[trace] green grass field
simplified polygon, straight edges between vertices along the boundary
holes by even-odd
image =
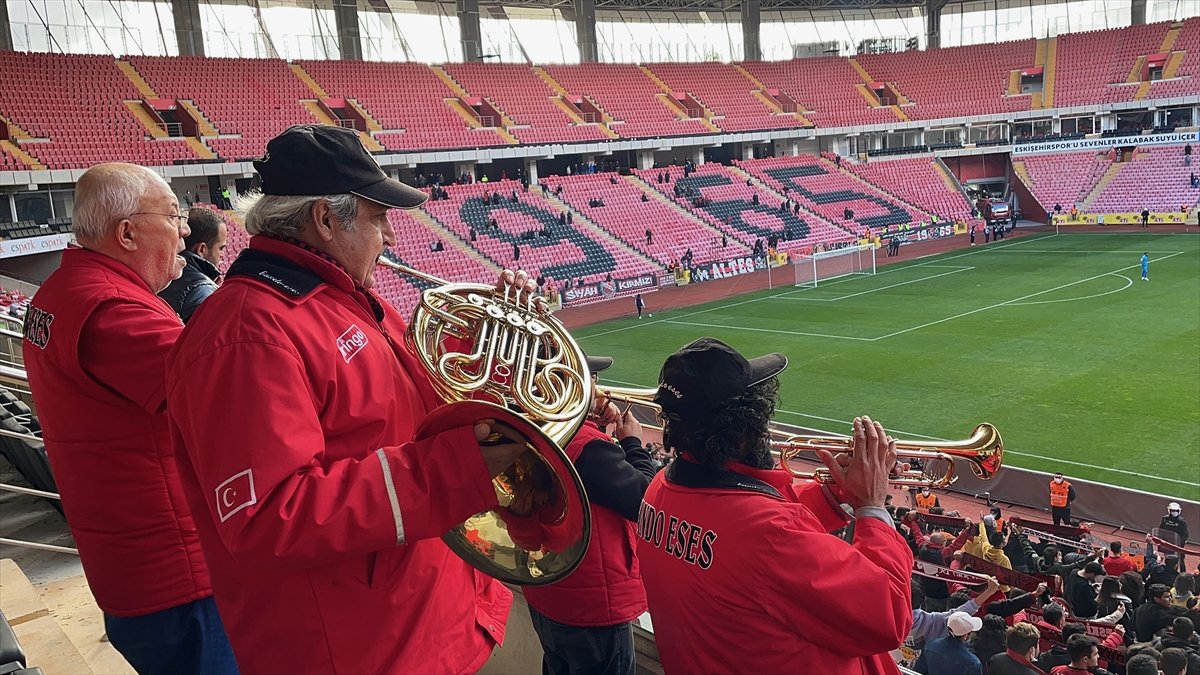
[[[1005,437],[1007,464],[1191,499],[1200,499],[1200,237],[1186,234],[1075,234],[1027,237],[880,268],[875,276],[842,277],[814,288],[796,288],[788,278],[778,288],[711,304],[661,312],[655,311],[653,294],[646,299],[654,318],[617,320],[575,331],[585,352],[615,356],[615,364],[602,381],[652,387],[665,355],[704,334],[727,341],[749,356],[776,350],[787,354],[791,365],[783,375],[780,421],[845,433],[853,416],[869,413],[898,438],[964,439],[978,421],[995,423]],[[1150,282],[1140,282],[1139,258],[1144,250],[1151,254]]]

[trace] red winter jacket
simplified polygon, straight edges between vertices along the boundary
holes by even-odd
[[[60,265],[34,296],[25,321],[24,358],[52,470],[92,594],[104,613],[125,618],[146,615],[213,595],[195,526],[182,489],[166,425],[164,371],[167,354],[183,327],[178,317],[129,267],[107,256],[85,249],[68,249]]]
[[[396,312],[359,286],[334,262],[293,244],[256,236],[228,274],[225,284],[198,308],[168,360],[168,395],[172,436],[212,573],[215,597],[242,673],[457,673],[477,670],[503,638],[512,593],[459,560],[439,538],[455,524],[498,503],[470,425],[453,428],[422,441],[412,441],[421,422],[439,403],[418,361],[400,342],[406,327]]]
[[[853,546],[826,533],[845,525],[846,517],[820,485],[811,482],[795,490],[787,473],[732,464],[721,486],[700,475],[696,464],[680,458],[651,482],[638,519],[638,550],[661,662],[667,673],[774,673],[812,670],[823,675],[899,673],[888,652],[904,642],[912,623],[910,580],[913,556],[903,538],[889,524],[869,517],[856,520]],[[773,492],[759,491],[749,484],[767,485]]]
[[[591,502],[592,530],[589,548],[578,568],[565,579],[549,586],[529,586],[523,589],[527,602],[539,612],[554,621],[571,626],[609,626],[631,621],[646,610],[647,604],[635,548],[635,517],[644,492],[654,474],[654,466],[636,438],[624,439],[619,446],[593,423],[588,420],[564,450],[576,466]]]

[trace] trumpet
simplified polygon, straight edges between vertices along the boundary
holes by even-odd
[[[955,459],[968,462],[976,476],[983,480],[992,479],[1002,466],[1003,456],[1003,442],[999,431],[991,423],[982,423],[976,426],[970,437],[960,441],[936,442],[897,440],[897,459],[920,460],[933,466],[916,469],[907,469],[889,479],[890,484],[899,486],[945,488],[957,480]],[[812,480],[826,484],[834,482],[832,474],[824,467],[808,473],[794,469],[789,462],[804,451],[828,450],[833,453],[853,453],[853,439],[834,436],[806,435],[789,435],[780,441],[771,441],[772,453],[777,455],[781,468],[797,478]]]
[[[464,422],[492,418],[510,425],[524,438],[527,451],[492,481],[501,507],[472,516],[446,533],[442,539],[465,562],[494,578],[513,584],[538,585],[553,583],[569,575],[583,559],[590,541],[591,519],[587,495],[577,471],[563,449],[583,423],[592,405],[591,381],[583,352],[556,318],[541,313],[532,296],[518,289],[450,282],[380,256],[378,265],[427,283],[404,338],[427,371],[430,382],[445,405],[430,414],[417,435],[429,435]],[[554,545],[517,542],[510,533],[507,518],[512,515],[530,517],[553,530]],[[517,512],[517,505],[534,507],[530,513]]]
[[[944,488],[957,480],[955,460],[967,461],[975,475],[984,480],[992,479],[1003,465],[1003,440],[997,428],[989,423],[980,423],[967,439],[947,442],[897,441],[897,458],[904,460],[920,460],[928,466],[920,469],[908,469],[890,478],[889,483],[896,486]],[[827,450],[834,453],[853,453],[853,439],[837,436],[793,434],[772,426],[769,430],[771,437],[771,452],[776,458],[781,468],[799,479],[812,480],[826,484],[834,482],[832,474],[824,467],[808,473],[794,468],[790,462],[805,451]],[[652,401],[657,389],[602,387],[599,394],[603,399],[626,405],[626,409],[635,405],[642,405],[660,414],[661,408]],[[653,429],[662,430],[652,425]]]

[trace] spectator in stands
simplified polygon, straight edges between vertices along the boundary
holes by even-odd
[[[1150,215],[1149,209],[1144,209],[1141,213],[1142,228],[1148,228],[1148,223]]]
[[[1070,483],[1064,479],[1062,472],[1056,472],[1049,486],[1051,512],[1054,525],[1065,524],[1071,527],[1071,505],[1076,498],[1076,493]]]
[[[1125,666],[1125,671],[1126,675],[1160,675],[1159,665],[1153,656],[1146,654],[1139,654],[1127,659]]]
[[[1172,622],[1171,628],[1155,639],[1153,643],[1154,648],[1160,651],[1170,648],[1179,648],[1187,650],[1195,650],[1200,649],[1200,640],[1194,632],[1194,626],[1191,620],[1184,616],[1176,616]]]
[[[227,235],[227,225],[217,212],[207,208],[198,208],[188,211],[188,226],[190,233],[184,240],[185,248],[181,255],[185,261],[182,275],[159,294],[176,312],[185,323],[199,306],[216,288],[220,272],[217,266],[226,247]]]
[[[905,644],[916,649],[921,649],[926,643],[945,635],[947,631],[947,619],[957,611],[971,615],[977,614],[981,607],[1000,589],[995,577],[989,577],[988,583],[983,591],[975,598],[966,600],[952,610],[926,611],[920,609],[919,604],[927,604],[927,597],[922,603],[923,585],[913,585],[913,624]],[[920,581],[926,577],[919,577]]]
[[[1191,187],[1194,188],[1200,187],[1200,180],[1194,172],[1190,176],[1189,182]]]
[[[1008,628],[1003,617],[990,613],[982,617],[983,625],[972,637],[970,643],[970,650],[979,660],[983,664],[987,664],[996,655],[1004,653],[1006,649],[1006,633]]]
[[[1086,634],[1086,627],[1078,623],[1064,624],[1063,619],[1064,614],[1061,606],[1053,602],[1046,605],[1043,611],[1043,620],[1035,624],[1044,638],[1038,645],[1044,649],[1037,659],[1037,666],[1047,673],[1051,672],[1054,667],[1069,664],[1072,660],[1066,649],[1066,644],[1071,636]],[[1061,635],[1061,641],[1056,642],[1047,640],[1045,636],[1055,634]],[[1052,611],[1056,619],[1051,623],[1049,615]],[[1045,644],[1049,644],[1049,649],[1045,649]]]
[[[984,623],[981,619],[962,612],[954,612],[947,620],[947,627],[949,635],[935,639],[926,644],[914,666],[914,670],[923,675],[982,675],[982,665],[978,657],[968,649],[967,644],[974,632],[979,630]]]
[[[647,228],[645,232],[646,244],[648,246],[652,245],[653,233],[651,229]]]
[[[1189,142],[1184,148],[1185,166],[1191,166],[1192,146]]]
[[[1162,651],[1159,662],[1163,675],[1182,675],[1186,672],[1191,674],[1200,673],[1200,655],[1194,651],[1177,648],[1170,648]]]
[[[780,353],[748,360],[725,343],[705,337],[686,346],[665,360],[654,401],[662,407],[664,444],[680,456],[652,481],[641,506],[638,551],[662,664],[667,672],[685,673],[736,670],[744,672],[782,672],[803,664],[818,664],[828,672],[895,672],[888,651],[899,646],[911,627],[910,590],[912,554],[883,507],[889,473],[895,468],[895,445],[879,423],[857,417],[853,424],[855,451],[844,469],[826,452],[820,454],[837,481],[831,488],[812,481],[795,487],[789,474],[774,469],[768,443],[769,423],[778,403],[779,375],[788,362]],[[848,514],[838,503],[857,509],[853,545],[827,533],[847,525]],[[659,537],[654,522],[689,523],[677,537]],[[737,625],[741,639],[729,640],[730,627]],[[792,587],[788,593],[776,592],[783,582]]]
[[[193,196],[192,192],[189,190],[185,192],[185,203],[190,210],[194,202]]]
[[[1189,601],[1196,597],[1193,592],[1195,588],[1195,577],[1187,573],[1182,573],[1177,576],[1173,585],[1172,604],[1177,607],[1187,608]]]
[[[1118,541],[1113,540],[1109,545],[1107,553],[1101,562],[1108,577],[1118,577],[1125,572],[1136,570],[1133,562],[1127,557],[1122,554],[1122,544]]]
[[[477,233],[473,225],[469,229],[469,238],[471,242],[477,242]]]
[[[1135,615],[1136,638],[1138,642],[1150,642],[1160,630],[1172,625],[1175,616],[1181,615],[1185,612],[1178,608],[1174,608],[1171,603],[1171,588],[1162,584],[1151,584],[1148,588],[1145,602],[1136,610]]]
[[[636,544],[635,527],[643,495],[657,468],[642,445],[642,428],[630,410],[623,413],[596,389],[598,374],[612,365],[611,357],[587,357],[595,401],[593,413],[565,449],[577,469],[591,503],[592,535],[589,549],[580,565],[568,578],[550,586],[526,586],[524,592],[534,628],[543,648],[543,673],[603,673],[633,675],[635,656],[631,621],[646,611],[647,605],[637,559],[633,552]]]
[[[176,456],[170,452],[166,420],[165,368],[167,355],[183,328],[179,318],[156,294],[180,276],[186,262],[178,255],[190,230],[171,189],[157,173],[139,166],[113,163],[96,165],[85,172],[76,184],[71,225],[79,247],[65,250],[60,264],[35,295],[25,320],[24,358],[33,397],[38,409],[51,466],[92,594],[104,615],[105,630],[112,645],[139,673],[238,673],[215,603],[200,541],[180,483]]]
[[[642,193],[640,197],[640,201],[644,203],[646,203],[650,201],[650,200],[647,194],[643,193]]]
[[[519,261],[520,257],[520,248],[517,243],[513,243],[513,263]]]
[[[1057,666],[1050,671],[1051,675],[1112,675],[1106,670],[1098,667],[1099,651],[1098,647],[1099,641],[1092,636],[1077,634],[1070,637],[1066,642],[1067,652],[1071,660],[1070,664]]]
[[[987,675],[1044,675],[1043,671],[1035,665],[1038,654],[1040,635],[1036,627],[1028,622],[1018,622],[1006,631],[1006,652],[994,655],[987,663]]]
[[[442,403],[415,357],[398,338],[406,329],[401,316],[371,291],[378,257],[396,239],[386,210],[420,206],[425,195],[385,176],[353,131],[331,126],[293,126],[269,142],[263,159],[254,162],[264,187],[241,204],[252,241],[168,357],[167,384],[172,438],[181,473],[239,664],[246,672],[458,672],[479,670],[503,636],[511,593],[454,556],[439,537],[468,516],[499,506],[490,480],[525,450],[524,439],[508,425],[490,420],[442,418],[420,427]],[[526,275],[505,270],[498,284],[522,297],[536,290]],[[388,387],[367,386],[383,376]]]
[[[1104,575],[1104,568],[1100,563],[1093,561],[1086,564],[1083,569],[1075,572],[1076,579],[1070,584],[1067,599],[1074,616],[1089,620],[1095,618],[1098,607],[1096,600],[1096,590],[1093,585],[1098,577]]]

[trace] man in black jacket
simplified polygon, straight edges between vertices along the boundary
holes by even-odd
[[[216,281],[220,275],[217,264],[226,247],[227,235],[227,226],[219,214],[209,208],[192,208],[188,214],[188,226],[192,232],[184,239],[185,249],[180,255],[186,262],[181,276],[159,294],[186,323],[198,307],[217,287]]]
[[[1137,609],[1135,615],[1135,625],[1138,642],[1151,642],[1158,631],[1173,625],[1174,616],[1184,614],[1183,608],[1173,608],[1171,602],[1171,587],[1161,584],[1150,584],[1144,604]]]

